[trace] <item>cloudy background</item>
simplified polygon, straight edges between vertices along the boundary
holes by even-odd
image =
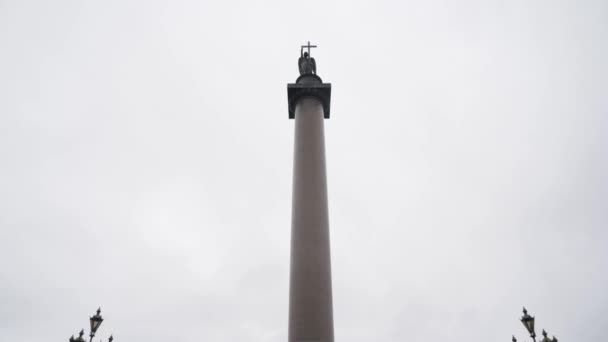
[[[608,318],[608,179],[608,96],[608,4],[604,1],[95,1],[4,1],[0,3],[0,341],[64,341],[88,324],[88,317],[101,305],[105,319],[98,337],[114,334],[117,341],[286,341],[293,126],[287,115],[286,83],[296,80],[299,46],[309,40],[320,47],[313,51],[322,79],[333,84],[332,117],[326,124],[336,341],[510,341],[511,333],[525,341],[525,330],[518,320],[523,304],[537,317],[537,326],[565,341],[601,341]]]

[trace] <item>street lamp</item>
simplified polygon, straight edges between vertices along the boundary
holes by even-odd
[[[79,334],[79,336],[78,338],[74,338],[73,334],[69,340],[71,342],[85,342],[84,338],[83,337],[84,333],[84,329],[82,329]]]
[[[534,326],[535,318],[529,315],[528,314],[526,309],[524,306],[523,311],[523,315],[520,320],[527,330],[532,338],[534,342],[536,342],[535,338],[536,336]]]
[[[103,321],[103,319],[101,315],[100,316],[101,311],[99,307],[95,315],[91,317],[90,318],[90,323],[91,331],[89,337],[90,335],[90,342],[92,342],[93,337],[94,337],[97,330]]]
[[[101,314],[101,310],[99,307],[94,316],[90,317],[90,335],[89,333],[90,338],[89,342],[93,342],[92,341],[99,327],[103,321]],[[79,337],[75,338],[73,334],[70,338],[68,342],[86,342],[83,336],[85,332],[83,328],[79,333]],[[112,334],[109,338],[109,342],[113,342],[113,337]]]
[[[524,306],[523,311],[523,315],[520,320],[530,335],[534,342],[536,342],[536,336],[534,324],[536,319],[532,316],[528,315],[526,308]],[[543,328],[542,332],[543,338],[540,342],[557,342],[558,340],[554,335],[552,339],[548,339],[547,333]],[[512,342],[517,342],[517,339],[512,335]]]

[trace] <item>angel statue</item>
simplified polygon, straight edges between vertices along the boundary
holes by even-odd
[[[301,51],[301,56],[298,61],[298,63],[300,75],[309,74],[315,74],[316,76],[316,63],[314,58],[310,57],[308,52],[302,52],[303,48]]]

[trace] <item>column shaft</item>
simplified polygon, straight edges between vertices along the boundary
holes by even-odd
[[[311,341],[334,342],[331,274],[330,245],[327,194],[324,133],[324,115],[322,103],[314,97],[304,97],[297,101],[295,112],[295,136],[292,213],[289,320],[289,342]]]

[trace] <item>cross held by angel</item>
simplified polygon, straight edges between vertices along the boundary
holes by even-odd
[[[316,63],[314,58],[310,57],[310,48],[316,48],[316,45],[310,45],[310,42],[307,43],[309,44],[301,46],[301,55],[298,61],[298,64],[300,75],[311,74],[316,74]],[[308,52],[304,52],[304,48],[308,48]]]

